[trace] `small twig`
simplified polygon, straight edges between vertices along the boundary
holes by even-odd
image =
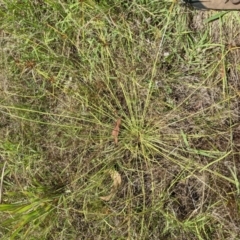
[[[2,191],[3,181],[4,173],[6,165],[6,162],[4,162],[4,163],[1,176],[0,187],[0,204],[2,201]]]

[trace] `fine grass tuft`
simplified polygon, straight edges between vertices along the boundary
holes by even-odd
[[[238,12],[227,13],[218,15],[214,12],[195,11],[173,1],[148,1],[144,0],[124,1],[65,0],[49,1],[2,1],[0,13],[1,34],[0,115],[0,212],[0,235],[2,239],[199,239],[240,239],[239,134],[239,44],[237,36],[240,29]]]

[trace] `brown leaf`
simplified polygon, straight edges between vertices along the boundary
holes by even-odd
[[[106,196],[100,197],[101,200],[105,201],[109,201],[112,197],[114,194],[115,193],[112,193]]]
[[[113,188],[116,189],[120,184],[121,186],[121,175],[115,170],[111,170],[110,173],[110,175],[113,181]]]
[[[104,200],[105,201],[109,201],[113,196],[119,186],[120,184],[121,186],[121,175],[115,170],[111,170],[109,171],[112,181],[113,179],[113,184],[109,195],[100,197],[100,199]]]
[[[115,126],[112,132],[112,137],[113,135],[114,139],[115,144],[118,144],[118,137],[120,129],[121,119],[122,118],[118,118],[116,122]]]

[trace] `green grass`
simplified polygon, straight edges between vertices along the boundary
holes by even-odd
[[[9,1],[0,0],[0,22],[1,26],[0,123],[0,212],[0,239],[202,239],[240,239],[239,128],[239,48],[238,35],[240,31],[239,12],[220,14],[213,12],[198,12],[171,1],[137,0],[96,1],[92,0],[72,1],[68,0],[46,1]],[[121,119],[117,145],[112,135],[117,119]]]

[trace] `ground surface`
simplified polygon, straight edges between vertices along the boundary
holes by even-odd
[[[68,0],[48,1],[8,1],[0,0],[1,61],[0,90],[0,212],[0,239],[179,239],[229,239],[240,239],[240,158],[239,154],[240,144],[239,106],[240,90],[240,23],[239,12],[200,12],[170,1],[140,0],[93,1],[89,0],[73,1]]]

